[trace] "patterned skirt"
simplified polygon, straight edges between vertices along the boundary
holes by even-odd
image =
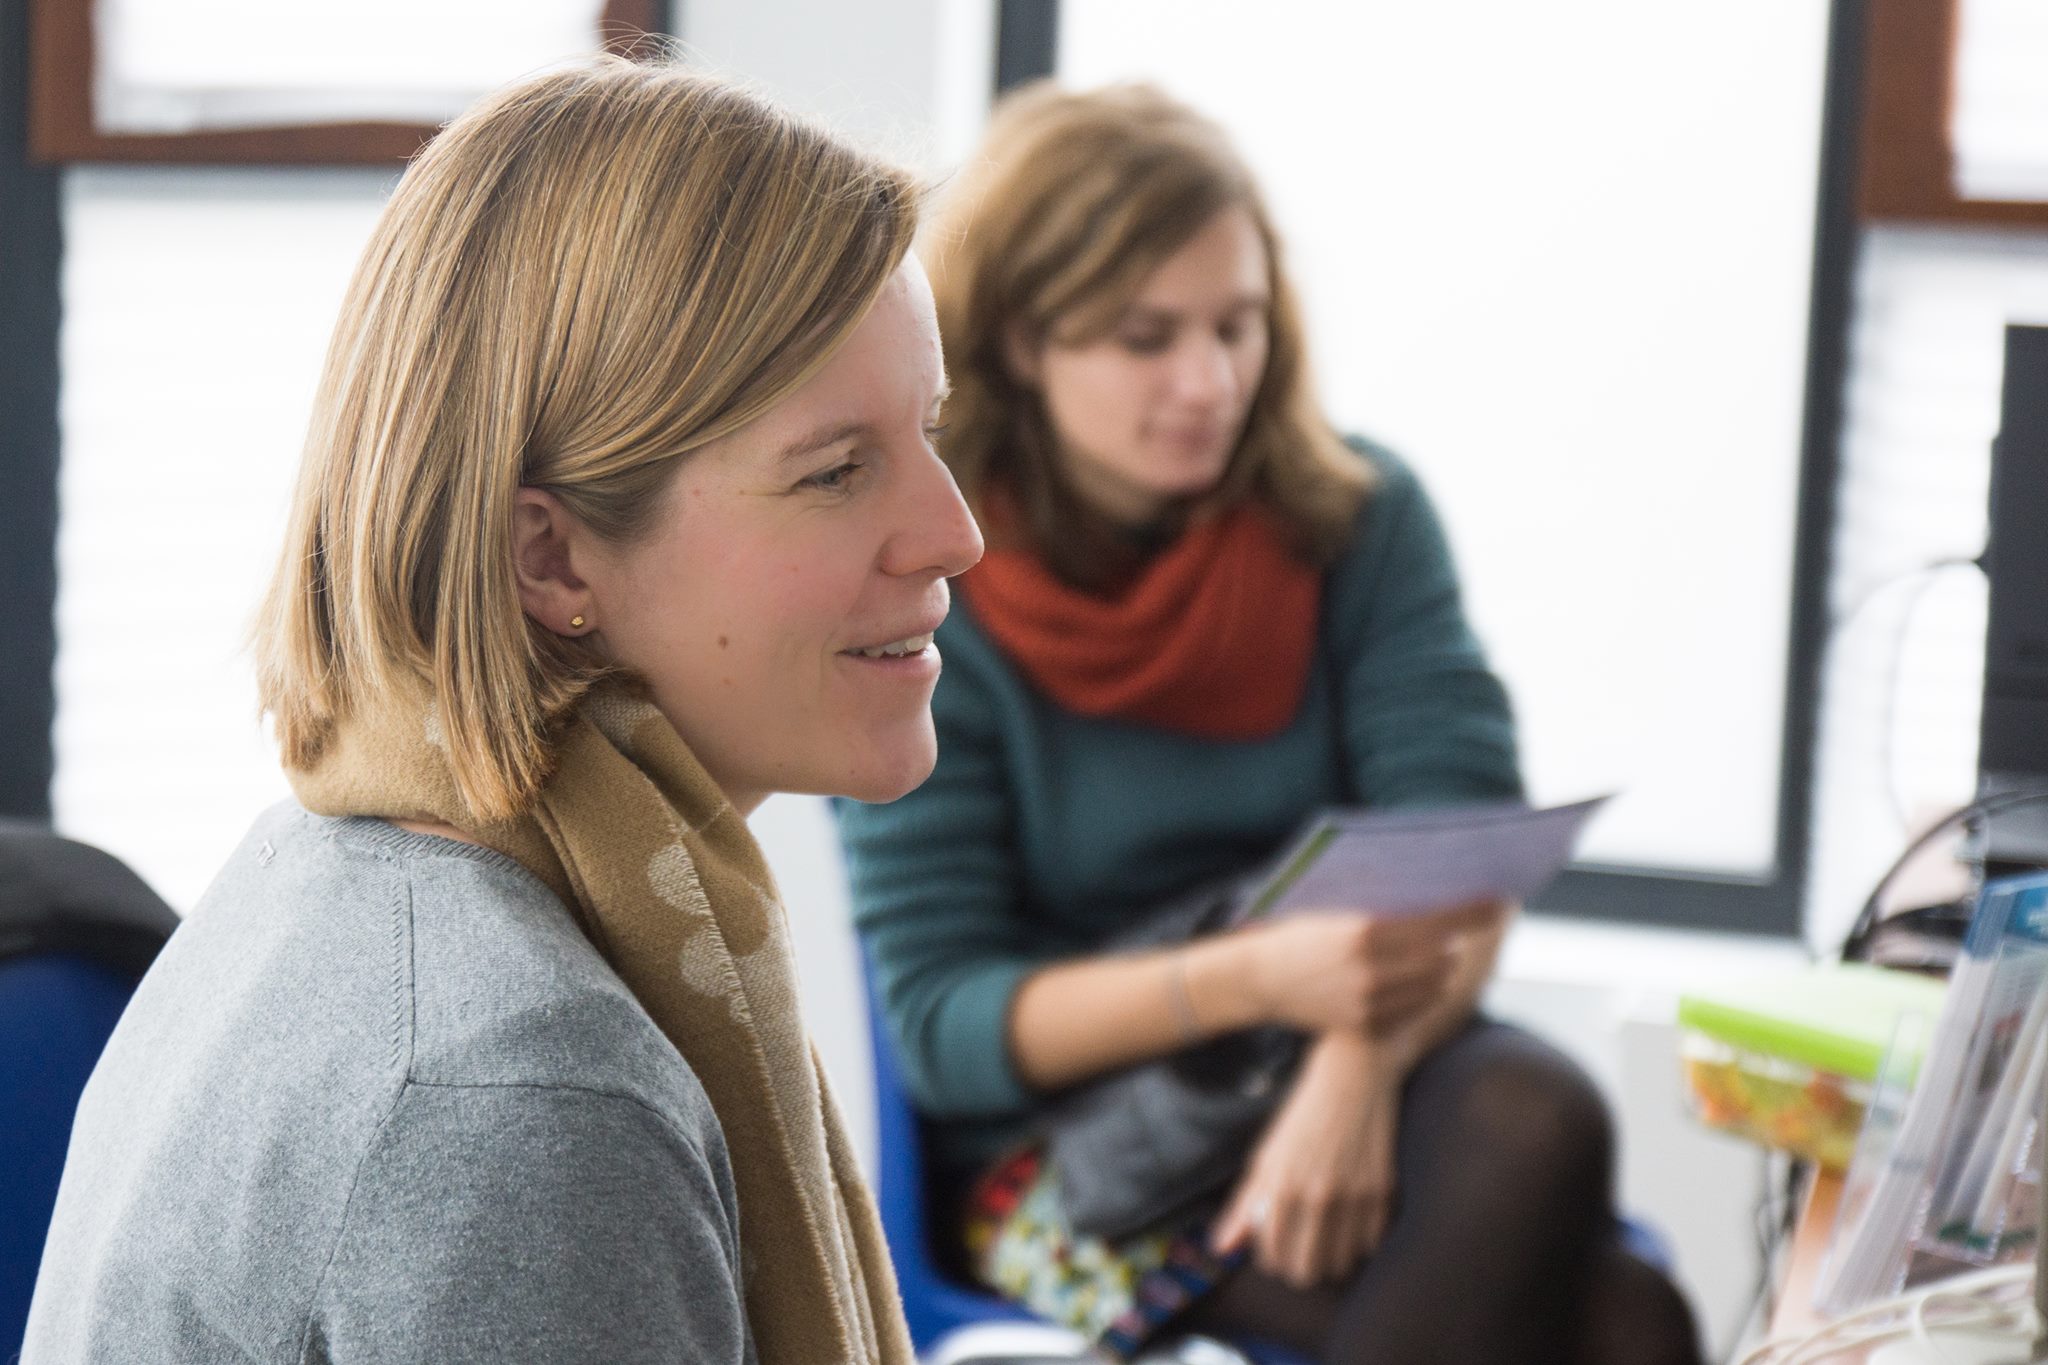
[[[1148,1230],[1114,1242],[1075,1233],[1062,1211],[1058,1173],[1035,1144],[1001,1159],[977,1182],[966,1203],[964,1231],[972,1269],[981,1282],[1039,1316],[1095,1340],[1099,1348],[1116,1358],[1127,1358],[1247,1258],[1246,1251],[1219,1257],[1208,1248],[1209,1219]]]

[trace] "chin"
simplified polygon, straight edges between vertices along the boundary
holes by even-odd
[[[1197,498],[1214,490],[1221,482],[1227,470],[1227,461],[1212,464],[1206,462],[1199,467],[1180,466],[1173,469],[1161,471],[1151,490],[1157,496],[1170,499]]]
[[[893,802],[921,785],[932,774],[937,758],[935,738],[928,733],[922,742],[905,744],[894,750],[872,753],[849,773],[840,793],[864,802],[878,804]]]

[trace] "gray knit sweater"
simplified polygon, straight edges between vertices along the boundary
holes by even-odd
[[[696,1077],[538,879],[497,853],[367,820],[321,819],[289,803],[264,815],[144,980],[84,1092],[29,1321],[25,1364],[84,1361],[463,1361],[752,1362],[743,1313],[737,1204],[721,1130]]]

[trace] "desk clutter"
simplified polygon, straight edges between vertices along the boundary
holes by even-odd
[[[2032,1251],[2039,1208],[2040,1179],[2036,1143],[2048,1042],[2048,874],[1990,882],[1981,896],[1916,1079],[1890,1078],[1890,1093],[1878,1095],[1852,1164],[1817,1300],[1825,1312],[1843,1312],[1940,1274],[1988,1266]]]
[[[1872,1093],[1903,1018],[1931,1021],[1941,1007],[1946,983],[1923,975],[1854,963],[1831,963],[1786,974],[1686,994],[1680,998],[1681,1056],[1690,1111],[1700,1122],[1839,1171],[1849,1167]],[[1894,1064],[1918,1070],[1917,1034],[1910,1031]]]
[[[1856,963],[1822,964],[1793,975],[1697,992],[1681,999],[1682,1057],[1691,1104],[1699,1120],[1844,1174],[1842,1195],[1816,1286],[1813,1307],[1838,1322],[1883,1317],[1882,1307],[1940,1282],[2011,1266],[1997,1283],[2010,1286],[2033,1258],[2043,1184],[2036,1150],[2048,1063],[2048,872],[1989,882],[1978,899],[1950,980]]]

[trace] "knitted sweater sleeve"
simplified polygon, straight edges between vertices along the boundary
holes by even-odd
[[[1413,473],[1390,453],[1375,446],[1362,446],[1382,477],[1362,514],[1355,543],[1331,574],[1326,619],[1339,692],[1344,758],[1354,800],[1372,806],[1415,806],[1512,797],[1521,795],[1513,719],[1505,689],[1488,664],[1466,617],[1447,540],[1434,508]]]
[[[912,793],[884,806],[841,800],[834,803],[847,856],[854,918],[868,961],[868,973],[911,1096],[924,1113],[939,1118],[991,1118],[1023,1112],[1032,1101],[1008,1051],[1007,1019],[1011,1001],[1021,980],[1053,955],[1042,937],[1029,932],[1018,897],[1023,881],[1016,850],[1015,801],[996,723],[998,701],[976,667],[975,651],[953,631],[941,630],[945,669],[932,701],[939,756],[932,776]]]
[[[619,1362],[623,1365],[753,1365],[756,1359],[743,1311],[737,1202],[718,1133],[691,1133],[638,1099],[591,1090],[510,1083],[469,1085],[410,1083],[357,1168],[343,1229],[318,1286],[300,1359],[306,1362],[428,1361]]]

